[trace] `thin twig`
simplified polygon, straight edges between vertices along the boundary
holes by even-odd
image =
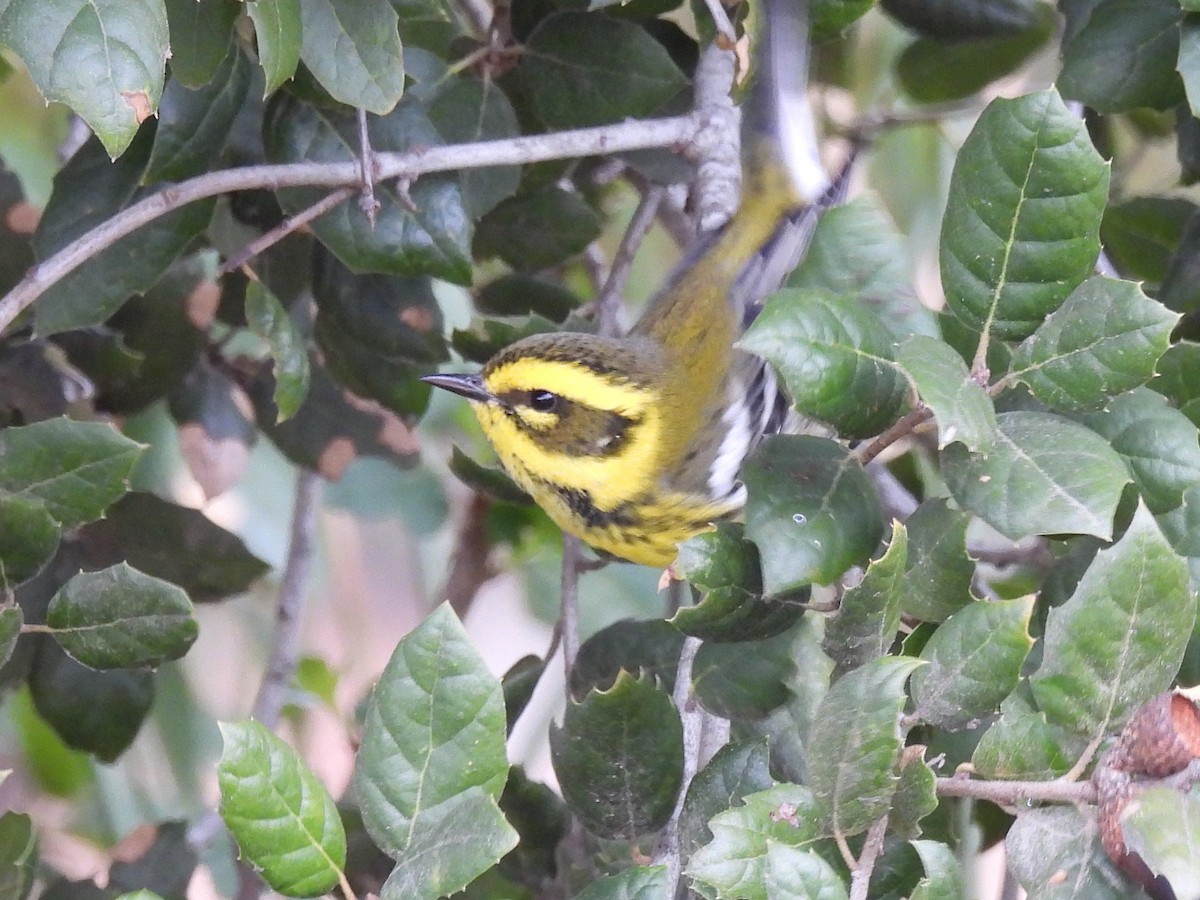
[[[882,851],[887,830],[888,818],[886,814],[873,823],[869,829],[861,852],[852,873],[849,900],[867,900],[870,880],[878,858]]]
[[[710,13],[719,36],[725,43],[724,49],[730,49],[736,41],[736,34],[733,26],[720,0],[705,0],[705,4]]]
[[[599,335],[615,336],[619,333],[618,318],[620,303],[637,251],[654,221],[657,209],[665,191],[661,186],[652,186],[643,194],[609,268],[609,273],[595,305]]]
[[[735,70],[735,60],[732,52],[721,49],[714,44],[704,48],[694,77],[697,130],[694,141],[698,161],[695,192],[698,225],[701,232],[708,232],[720,227],[732,216],[737,207],[741,183],[740,132],[741,113],[732,102],[731,93]]]
[[[1049,781],[1003,781],[977,780],[962,776],[938,777],[935,792],[941,797],[968,797],[985,800],[1001,806],[1016,806],[1032,802],[1075,803],[1095,804],[1097,797],[1095,787],[1089,781],[1070,781],[1059,778]]]
[[[909,435],[918,427],[932,418],[932,411],[927,407],[921,405],[912,410],[867,445],[856,449],[853,454],[857,459],[864,466],[873,460],[881,453],[897,441]]]
[[[581,541],[575,536],[563,533],[563,555],[561,585],[561,612],[560,616],[561,638],[567,682],[569,686],[572,669],[579,650],[578,589],[582,548]]]
[[[317,516],[320,500],[322,480],[319,475],[306,469],[298,471],[288,550],[279,589],[274,634],[267,668],[253,708],[252,717],[269,729],[277,723],[293,679],[298,659],[302,604],[313,565],[315,552]]]
[[[359,134],[359,157],[361,182],[359,207],[367,219],[373,229],[376,221],[376,215],[381,205],[374,195],[374,154],[370,142],[366,109],[359,107],[357,111]]]
[[[328,212],[343,202],[355,192],[353,188],[342,188],[333,192],[307,208],[285,219],[282,223],[261,235],[225,261],[218,269],[218,276],[222,276],[242,268],[248,262],[305,225]]]
[[[185,205],[206,198],[242,190],[313,186],[358,187],[361,176],[357,160],[338,163],[301,163],[242,167],[212,172],[163,188],[104,221],[31,269],[23,279],[0,300],[0,334],[43,293],[84,262],[142,226]],[[519,165],[546,160],[606,154],[657,147],[686,146],[693,140],[697,125],[694,116],[680,116],[547,134],[428,148],[402,153],[377,153],[376,179],[413,178],[423,174],[491,166]]]

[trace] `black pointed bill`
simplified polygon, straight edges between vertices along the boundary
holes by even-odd
[[[496,399],[488,391],[479,375],[463,374],[435,374],[421,377],[421,381],[463,396],[470,400],[480,402],[492,402]]]

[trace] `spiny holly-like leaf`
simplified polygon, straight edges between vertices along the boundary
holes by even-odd
[[[440,896],[458,891],[501,858],[517,841],[517,835],[502,817],[497,802],[507,775],[503,698],[499,681],[488,672],[449,606],[444,604],[401,640],[372,695],[367,712],[354,783],[366,826],[376,843],[398,863],[381,891],[383,900]]]
[[[820,827],[825,834],[853,835],[866,829],[888,809],[897,784],[895,768],[903,744],[898,723],[906,701],[905,684],[910,674],[923,664],[911,658],[884,657],[861,666],[835,682],[821,703],[809,738],[809,771]]]
[[[1034,331],[1048,314],[1060,306],[1072,289],[1091,274],[1099,249],[1099,226],[1107,194],[1109,170],[1093,146],[1081,119],[1069,111],[1053,90],[993,101],[979,119],[956,159],[941,235],[941,275],[949,307],[964,324],[985,336],[1018,341]]]
[[[986,778],[1045,780],[1065,774],[1079,755],[1071,745],[1070,736],[1060,728],[1049,724],[1044,713],[1035,709],[1027,689],[1017,691],[1004,700],[1000,707],[1001,716],[989,726],[978,743],[971,759],[972,766],[979,775]]]
[[[49,514],[62,525],[69,528],[99,518],[106,507],[128,491],[128,478],[144,446],[128,439],[109,425],[97,422],[78,422],[63,418],[43,421],[29,426],[8,428],[0,432],[0,456],[5,462],[0,468],[0,489],[20,498],[41,500]]]
[[[66,651],[79,662],[96,669],[153,667],[184,655],[198,636],[198,628],[190,600],[180,587],[137,571],[124,562],[101,571],[78,573],[54,597],[47,612],[46,624]]]
[[[404,65],[396,12],[387,0],[355,0],[351,4],[332,0],[300,0],[302,42],[300,57],[322,86],[335,99],[351,107],[359,107],[377,115],[385,115],[393,110],[404,91]]]
[[[0,535],[4,536],[0,544],[0,595],[4,595],[21,583],[35,576],[54,555],[59,543],[60,531],[59,525],[40,499],[32,496],[15,496],[0,489]]]
[[[745,533],[759,547],[765,593],[772,596],[814,583],[830,584],[852,565],[864,563],[884,533],[877,495],[860,464],[835,442],[817,437],[784,435],[768,439],[747,462],[741,474],[748,490]]]
[[[1037,412],[1011,412],[998,415],[996,441],[989,453],[970,454],[961,444],[951,444],[942,452],[943,474],[955,499],[1013,541],[1031,534],[1079,533],[1108,539],[1112,534],[1113,517],[1122,492],[1130,478],[1126,466],[1107,441],[1083,426],[1055,415]]]
[[[227,54],[230,48],[233,26],[240,12],[240,4],[235,0],[208,0],[202,3],[191,0],[164,0],[169,27],[171,52],[170,57],[172,78],[192,90],[207,85],[214,80],[223,61],[228,61]],[[223,137],[228,128],[215,127]]]
[[[1122,814],[1120,826],[1129,851],[1140,856],[1152,873],[1163,878],[1171,885],[1176,897],[1200,897],[1200,797],[1194,792],[1183,794],[1176,790],[1164,787],[1150,787],[1138,795]]]
[[[1137,284],[1094,276],[1077,287],[1062,304],[1017,349],[1013,358],[1013,375],[1026,383],[1037,398],[1055,408],[1068,411],[1100,407],[1111,397],[1145,383],[1153,376],[1157,361],[1167,349],[1171,331],[1180,317],[1147,297]]]
[[[31,818],[27,815],[9,811],[0,816],[0,895],[13,900],[24,900],[28,897],[37,876],[38,852],[38,842]]]
[[[64,103],[78,113],[99,136],[110,156],[119,156],[131,142],[140,124],[154,113],[162,93],[166,60],[170,54],[168,21],[162,0],[59,0],[49,3],[44,0],[11,0],[0,8],[0,45],[8,46],[22,59],[45,99]]]
[[[1022,811],[1009,831],[1005,844],[1010,867],[1024,888],[1043,900],[1083,900],[1129,900],[1129,882],[1112,865],[1100,845],[1094,821],[1086,819],[1077,807],[1062,805]]]
[[[914,715],[942,728],[957,730],[994,712],[1001,702],[1016,686],[1024,660],[1033,644],[1028,629],[1034,598],[1026,597],[1008,601],[977,601],[953,614],[937,630],[923,649],[920,657],[931,664],[913,674],[912,691],[916,707]]]
[[[910,900],[956,900],[967,895],[966,885],[960,863],[954,851],[947,845],[936,841],[920,840],[911,842],[911,846],[918,852],[925,872],[925,876],[910,896]]]
[[[995,412],[990,398],[979,383],[972,378],[961,357],[945,342],[921,335],[909,337],[897,349],[897,362],[912,385],[916,394],[933,412],[937,422],[939,448],[958,440],[970,450],[987,452],[994,442],[996,426]]]
[[[768,763],[768,748],[765,739],[756,741],[730,743],[721,748],[696,776],[688,787],[687,796],[679,817],[679,832],[682,852],[685,858],[713,838],[708,824],[712,817],[741,803],[747,794],[767,789],[773,785]]]
[[[657,900],[668,893],[667,867],[663,865],[655,866],[636,866],[614,875],[603,876],[587,885],[581,892],[576,895],[576,900]]]
[[[900,584],[907,563],[908,537],[905,526],[894,520],[891,539],[885,553],[870,562],[862,581],[845,592],[836,615],[827,624],[824,645],[825,652],[835,661],[835,679],[847,672],[887,653],[900,626],[901,600]]]
[[[936,810],[938,803],[936,791],[937,777],[929,764],[925,761],[921,748],[913,747],[902,752],[899,767],[899,778],[889,814],[889,832],[912,840],[922,833],[919,822]]]
[[[694,887],[706,897],[760,900],[781,896],[836,900],[847,897],[844,883],[829,865],[811,849],[823,835],[818,826],[818,808],[809,788],[792,784],[780,785],[746,796],[744,804],[717,815],[710,822],[714,840],[693,854],[687,866],[687,874],[697,881]],[[771,890],[787,876],[802,877],[807,884],[803,891],[796,893]]]
[[[237,842],[243,857],[272,888],[287,896],[314,897],[326,893],[338,883],[338,874],[346,862],[346,837],[341,819],[330,793],[291,747],[256,721],[220,723],[224,746],[218,770],[221,798],[221,816]]]
[[[970,590],[976,567],[967,552],[965,537],[970,516],[949,506],[944,499],[931,499],[921,504],[906,523],[909,539],[908,559],[905,574],[900,584],[902,611],[924,621],[939,622],[974,600]]]
[[[281,421],[293,415],[307,397],[310,375],[307,347],[295,324],[274,294],[255,278],[248,284],[246,292],[246,319],[252,331],[268,343],[273,363],[275,386],[273,398]]]
[[[1050,611],[1045,631],[1043,663],[1031,679],[1034,696],[1049,720],[1090,738],[1114,732],[1142,702],[1168,687],[1178,671],[1196,618],[1196,601],[1188,586],[1187,565],[1170,547],[1146,507],[1141,504],[1125,534],[1113,547],[1099,551],[1066,604]]]

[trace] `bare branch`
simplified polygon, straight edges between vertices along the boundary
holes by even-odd
[[[657,209],[665,191],[661,186],[650,186],[643,195],[614,257],[602,290],[596,302],[596,314],[599,334],[613,336],[619,333],[617,316],[621,299],[638,249],[654,221]]]
[[[936,791],[940,797],[968,797],[985,800],[1001,806],[1015,806],[1032,802],[1079,803],[1094,804],[1098,796],[1092,782],[1058,779],[1047,781],[1001,781],[977,780],[961,775],[937,778]]]
[[[302,163],[245,167],[211,172],[167,187],[126,208],[32,268],[12,290],[0,300],[0,334],[45,291],[90,258],[142,226],[185,205],[209,197],[244,190],[310,186],[357,187],[362,179],[358,160],[339,163]],[[690,144],[696,132],[696,121],[691,115],[508,139],[442,146],[407,152],[376,154],[376,179],[415,178],[423,174],[489,166],[516,165],[547,160],[623,152],[629,150]]]
[[[868,464],[894,443],[914,432],[916,428],[932,418],[932,410],[922,405],[916,407],[867,445],[856,449],[853,454],[863,466]]]
[[[239,269],[251,260],[305,225],[331,210],[354,193],[353,188],[343,188],[333,192],[311,206],[292,216],[287,217],[282,223],[261,235],[227,260],[218,269],[218,276],[228,274]]]
[[[569,534],[563,533],[563,556],[561,582],[561,614],[559,623],[567,682],[569,686],[572,669],[579,650],[578,609],[578,584],[581,567],[582,544],[579,538]]]
[[[849,900],[867,900],[870,879],[879,856],[882,851],[887,830],[888,817],[885,815],[873,823],[868,831],[863,847],[852,873]]]
[[[375,197],[374,188],[374,156],[369,137],[367,118],[367,110],[358,107],[357,114],[359,133],[359,158],[361,179],[359,207],[373,229],[376,221],[376,214],[381,205]]]

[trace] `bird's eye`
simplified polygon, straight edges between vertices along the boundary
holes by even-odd
[[[543,413],[548,413],[554,411],[558,402],[558,396],[552,392],[541,390],[535,390],[530,393],[529,405],[535,411]]]

